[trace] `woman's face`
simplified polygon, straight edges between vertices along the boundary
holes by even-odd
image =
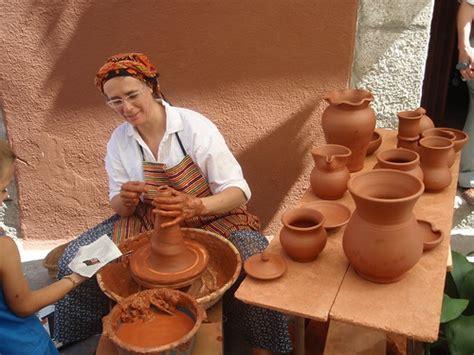
[[[133,77],[127,76],[122,77],[115,77],[105,82],[103,87],[107,100],[108,105],[118,113],[124,117],[128,122],[134,126],[139,126],[145,122],[152,112],[153,106],[156,103],[152,94],[152,89],[141,81]]]

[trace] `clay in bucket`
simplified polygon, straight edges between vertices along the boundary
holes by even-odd
[[[103,318],[104,333],[114,344],[119,352],[145,354],[153,354],[176,349],[183,351],[189,350],[192,346],[194,336],[206,315],[203,307],[199,305],[194,298],[180,291],[163,288],[141,291],[123,300],[114,307],[108,316]]]

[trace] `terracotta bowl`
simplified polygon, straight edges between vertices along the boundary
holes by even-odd
[[[193,297],[176,290],[163,288],[159,289],[152,289],[141,291],[124,299],[114,306],[110,313],[103,318],[103,332],[112,342],[115,346],[119,354],[133,354],[164,355],[172,353],[175,354],[190,354],[194,346],[194,337],[206,315],[206,313],[201,305],[199,305]],[[130,331],[134,325],[143,327],[143,319],[146,319],[147,329],[148,333],[153,333],[153,343],[162,331],[163,323],[157,323],[155,328],[149,326],[150,321],[154,320],[160,322],[171,322],[171,324],[180,324],[178,318],[174,318],[179,313],[193,323],[190,330],[183,329],[183,334],[168,343],[153,345],[142,345],[144,340],[136,339],[129,339],[120,337],[118,332],[121,326],[128,326],[127,331]],[[171,315],[159,309],[162,307],[165,309],[172,309]],[[178,323],[172,323],[175,319]],[[155,304],[162,306],[158,308]],[[167,308],[168,304],[172,307]]]
[[[469,138],[468,134],[461,130],[452,128],[443,128],[443,130],[453,133],[455,135],[454,146],[454,150],[457,152],[461,150],[464,146],[468,140]]]
[[[209,260],[207,269],[185,292],[195,297],[198,303],[202,305],[205,309],[212,307],[223,295],[237,279],[240,273],[242,267],[242,263],[239,252],[232,243],[220,235],[200,229],[192,228],[181,228],[185,239],[195,240],[205,246],[209,254]],[[128,256],[122,256],[121,261],[108,264],[97,273],[97,280],[100,288],[108,297],[117,302],[139,291],[140,287],[132,278],[128,263]],[[145,243],[150,243],[151,230],[126,240],[118,245],[123,254],[132,253]]]
[[[374,131],[371,139],[368,146],[366,156],[368,156],[374,153],[380,146],[382,142],[382,139],[380,134],[376,131]]]
[[[42,263],[43,267],[44,267],[48,270],[48,274],[51,279],[56,280],[57,278],[57,274],[59,269],[58,264],[59,260],[62,256],[66,248],[69,244],[69,242],[67,242],[56,247],[49,252],[43,260]]]
[[[417,219],[422,239],[423,239],[423,251],[431,250],[440,245],[444,238],[443,232],[433,226],[431,222],[424,220]]]

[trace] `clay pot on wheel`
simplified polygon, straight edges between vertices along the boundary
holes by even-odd
[[[402,278],[418,261],[422,255],[423,249],[423,243],[418,234],[419,228],[413,212],[414,205],[423,192],[424,188],[423,182],[418,178],[405,172],[389,169],[376,169],[351,178],[348,184],[348,188],[357,206],[346,227],[343,237],[343,249],[346,256],[357,273],[365,279],[379,283],[387,283],[394,282]]]
[[[378,162],[374,165],[374,169],[392,169],[397,170],[404,171],[413,175],[417,177],[421,180],[423,180],[423,172],[420,166],[420,159],[419,154],[414,151],[402,148],[395,148],[380,152],[376,156]]]
[[[321,122],[327,144],[336,144],[348,147],[352,153],[347,165],[350,172],[362,170],[368,146],[375,128],[376,119],[374,110],[369,105],[374,99],[373,95],[369,92],[365,90],[336,90],[328,93],[324,99],[330,104],[323,113]]]
[[[311,152],[315,165],[310,175],[310,182],[313,193],[320,198],[333,200],[341,198],[347,189],[347,185],[350,175],[349,171],[346,165],[351,155],[350,149],[340,145],[329,144],[313,148]]]
[[[281,219],[283,226],[280,232],[280,242],[287,255],[293,260],[299,262],[306,262],[313,261],[319,255],[326,245],[327,239],[327,234],[325,229],[323,228],[324,218],[321,212],[308,208],[295,208],[284,213]]]
[[[448,157],[454,145],[453,142],[446,138],[440,137],[426,137],[419,140],[420,148],[420,159],[421,163],[420,165],[423,171],[425,187],[427,191],[441,191],[450,185],[452,180],[452,175],[448,163]]]

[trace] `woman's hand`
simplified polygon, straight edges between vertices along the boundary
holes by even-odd
[[[145,183],[136,181],[130,181],[125,183],[121,186],[120,197],[124,206],[129,207],[135,207],[139,204],[141,194],[145,192]]]
[[[134,212],[136,207],[140,201],[140,197],[142,193],[146,192],[145,183],[137,181],[130,181],[122,184],[120,193],[116,195],[111,199],[110,204],[113,209],[116,213],[122,217],[126,217],[131,216]]]
[[[207,210],[202,200],[186,193],[180,192],[169,187],[165,190],[170,192],[169,193],[159,194],[154,199],[152,203],[155,208],[154,208],[153,212],[164,217],[172,218],[172,220],[161,224],[161,227],[164,228],[181,223],[183,221],[198,216],[207,214]]]

